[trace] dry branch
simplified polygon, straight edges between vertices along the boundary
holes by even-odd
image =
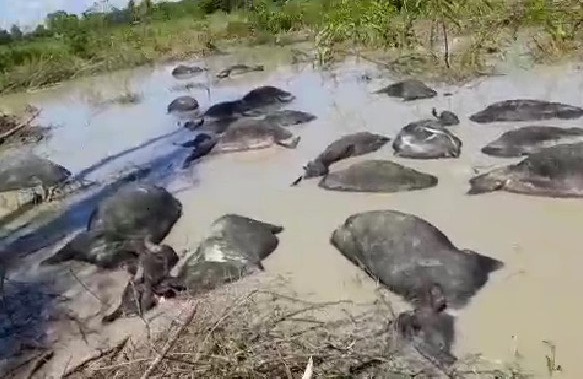
[[[192,309],[187,317],[180,326],[175,335],[171,337],[152,363],[144,373],[141,377],[141,379],[147,379],[158,366],[162,360],[169,351],[188,325],[191,323],[196,313],[197,306],[196,302]]]
[[[54,355],[54,351],[49,351],[44,353],[36,359],[33,365],[26,376],[24,377],[27,379],[32,379],[37,372],[47,363],[52,359]]]
[[[81,371],[87,367],[90,363],[98,360],[107,355],[111,354],[114,356],[118,354],[125,346],[129,340],[129,337],[126,337],[117,344],[111,348],[97,353],[84,360],[79,364],[67,371],[63,376],[63,378],[68,377],[77,372]]]
[[[151,341],[141,341],[134,347],[128,346],[116,361],[106,357],[94,360],[91,366],[77,372],[74,378],[114,379],[147,379],[162,374],[169,378],[187,377],[202,378],[256,378],[260,379],[283,378],[347,377],[354,378],[388,377],[392,375],[440,378],[448,376],[408,345],[398,345],[393,337],[390,312],[382,301],[367,305],[340,305],[336,302],[317,302],[298,299],[294,294],[262,282],[249,284],[251,277],[202,295],[197,295],[196,305],[182,323],[177,319],[172,328],[176,333],[163,329],[156,331]],[[288,315],[303,314],[314,319],[308,328],[304,322],[292,322]],[[180,298],[172,301],[184,302],[192,308],[192,299]],[[472,365],[472,371],[479,368]]]
[[[41,111],[37,108],[26,121],[18,123],[17,125],[5,132],[1,133],[0,134],[0,143],[4,142],[5,140],[26,127],[29,127],[34,120],[39,116]]]

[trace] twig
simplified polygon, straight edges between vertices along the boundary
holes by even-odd
[[[101,358],[106,355],[110,354],[110,353],[114,356],[118,354],[125,346],[129,340],[129,336],[123,339],[117,344],[111,348],[103,351],[98,352],[98,353],[91,356],[69,370],[63,375],[63,378],[71,376],[74,373],[82,370],[87,367],[88,364]]]
[[[212,334],[224,320],[228,318],[237,307],[243,302],[247,300],[252,296],[257,293],[257,290],[253,290],[248,294],[238,299],[235,304],[228,308],[223,314],[215,323],[212,327],[207,334],[199,347],[197,355],[195,358],[195,363],[200,357],[200,353],[205,345]]]
[[[150,360],[150,358],[139,358],[141,359],[136,359],[126,362],[124,362],[112,365],[95,368],[94,371],[105,371],[117,369],[128,366],[133,364],[145,362]]]
[[[55,353],[51,350],[43,354],[36,360],[34,364],[31,368],[29,372],[26,376],[27,379],[29,379],[33,378],[36,373],[49,361],[53,358],[54,354]]]
[[[298,298],[278,293],[273,291],[265,290],[258,290],[257,293],[272,295],[273,297],[277,299],[278,298],[287,300],[293,302],[297,302],[311,305],[316,304],[315,302]]]
[[[8,377],[15,373],[33,361],[39,358],[44,354],[42,353],[38,353],[25,359],[8,370],[3,376]]]
[[[145,379],[149,378],[152,373],[157,367],[163,359],[186,328],[192,321],[196,313],[197,308],[197,304],[196,302],[191,311],[187,317],[180,326],[175,335],[168,340],[160,352],[152,363],[144,373],[141,377],[141,379]]]
[[[70,267],[69,269],[68,269],[70,273],[81,286],[90,294],[103,305],[104,305],[109,308],[109,304],[103,300],[88,287],[75,273]]]
[[[314,304],[310,306],[287,314],[278,318],[278,319],[273,322],[277,323],[288,320],[294,316],[298,315],[302,313],[323,308],[326,307],[336,305],[347,303],[351,304],[353,302],[349,300],[339,300],[341,301],[322,302],[324,303]]]

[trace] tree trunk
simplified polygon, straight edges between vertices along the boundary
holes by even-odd
[[[445,64],[448,69],[450,68],[449,55],[449,47],[447,29],[445,22],[442,20],[441,22],[444,41],[444,60]]]

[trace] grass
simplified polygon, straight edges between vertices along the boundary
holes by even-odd
[[[254,1],[254,8],[232,9],[229,14],[220,11],[202,16],[182,14],[170,19],[144,21],[136,25],[119,25],[107,28],[82,29],[66,37],[41,37],[28,41],[19,41],[0,47],[0,94],[55,83],[80,76],[209,54],[217,44],[264,43],[280,43],[291,34],[302,32],[313,35],[319,63],[326,65],[348,51],[372,54],[394,70],[409,74],[430,73],[437,77],[448,77],[458,80],[489,72],[493,62],[522,35],[521,43],[527,44],[533,59],[539,63],[578,56],[583,38],[583,4],[577,0],[548,1],[544,0],[437,0],[429,2],[414,0],[395,1],[379,0],[290,0],[276,4],[267,0]]]

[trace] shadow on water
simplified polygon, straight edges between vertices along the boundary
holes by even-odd
[[[133,171],[98,189],[67,206],[66,210],[44,224],[36,226],[26,225],[19,230],[27,234],[17,236],[14,232],[0,241],[7,251],[13,251],[18,252],[20,256],[25,256],[44,248],[55,244],[75,231],[86,227],[91,213],[101,201],[112,194],[125,185],[143,180],[159,186],[165,187],[175,178],[177,173],[173,167],[180,167],[182,159],[186,153],[185,149],[176,148],[167,153],[141,165],[138,171]],[[129,149],[133,151],[142,149],[154,142],[151,140],[140,147]],[[89,167],[76,177],[86,177],[91,171]],[[154,139],[159,141],[179,132],[176,131]],[[103,161],[93,166],[93,170],[105,163]],[[118,159],[129,152],[115,154]],[[105,159],[109,162],[116,158],[109,157]]]
[[[88,176],[89,176],[94,172],[114,161],[132,153],[146,148],[160,141],[178,134],[182,131],[180,129],[151,139],[137,146],[113,155],[111,155],[82,170],[70,179],[71,182],[85,182]],[[0,219],[0,227],[4,226],[31,211],[35,211],[36,206],[33,202],[22,206],[13,212],[5,216]],[[0,236],[0,242],[4,239]]]
[[[182,132],[183,130],[179,129],[174,131],[148,140],[141,144],[137,146],[109,156],[82,170],[74,176],[74,180],[85,180],[91,173],[112,162],[134,152],[141,150],[148,147],[153,144],[165,139],[172,137]]]
[[[0,301],[0,359],[4,360],[17,355],[21,355],[27,351],[42,349],[47,346],[48,340],[47,326],[55,314],[57,297],[54,293],[50,293],[50,286],[43,282],[17,282],[13,280],[6,280],[3,297]],[[0,365],[0,370],[4,369]]]

